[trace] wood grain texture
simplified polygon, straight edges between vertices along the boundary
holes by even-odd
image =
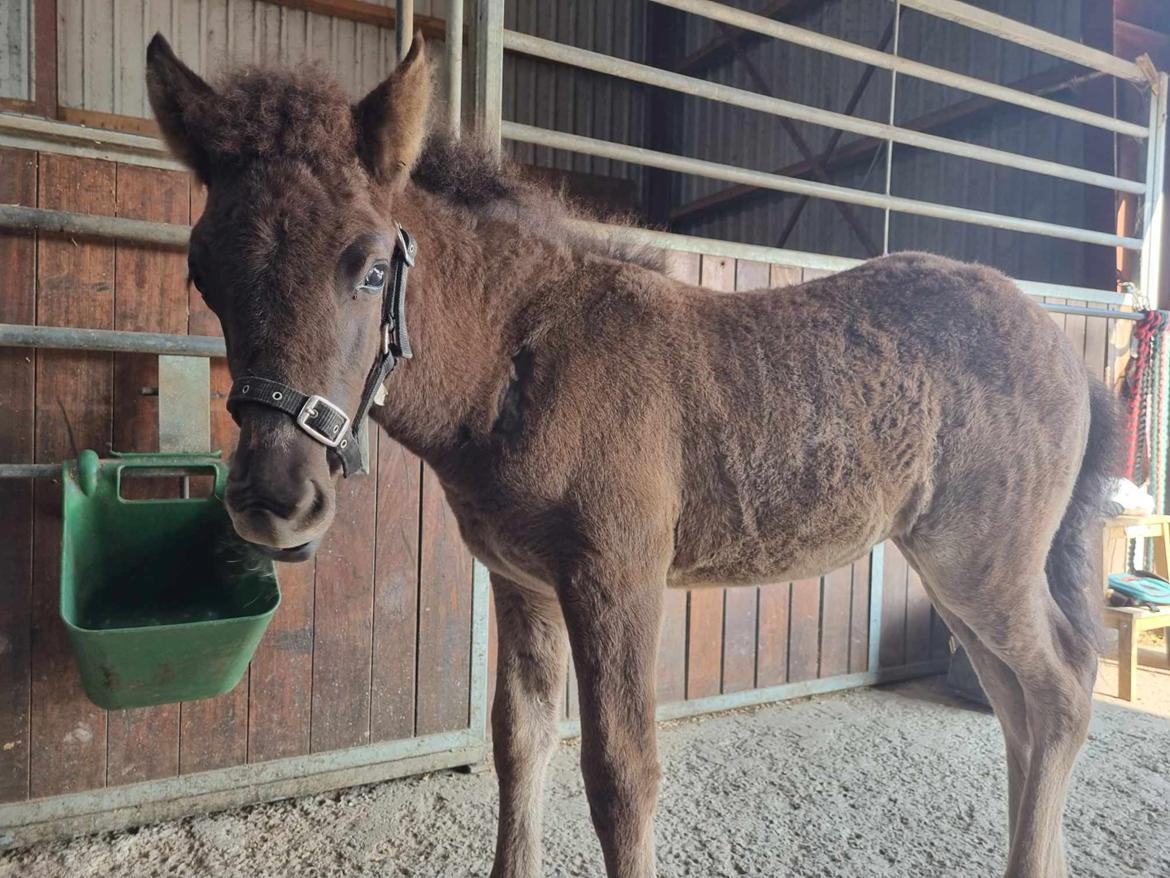
[[[933,608],[925,591],[918,573],[911,568],[907,568],[906,607],[905,663],[910,664],[929,660],[931,653],[932,619]]]
[[[38,480],[34,488],[34,600],[32,619],[31,797],[39,797],[103,787],[106,776],[106,713],[85,697],[58,612],[61,495],[59,481]],[[36,404],[35,457],[38,462],[57,463],[88,447],[104,453],[111,442],[112,356],[106,353],[39,350],[36,354]],[[38,324],[110,329],[113,325],[114,251],[108,243],[42,237],[38,250],[37,281],[37,318]],[[42,154],[39,165],[39,207],[110,215],[115,209],[115,166],[91,160]]]
[[[798,682],[818,677],[820,644],[819,640],[821,599],[821,578],[810,578],[793,582],[791,593],[788,682]]]
[[[868,670],[869,630],[871,562],[871,552],[852,563],[852,606],[850,628],[849,673],[856,673]]]
[[[241,764],[247,762],[249,673],[245,673],[241,683],[232,691],[216,698],[183,703],[180,708],[180,773],[188,773]],[[224,404],[231,382],[225,359],[211,360],[211,449],[221,449],[226,459],[233,453],[238,431]],[[197,290],[191,285],[188,290],[188,331],[192,334],[221,335],[219,321],[203,302]],[[190,217],[193,224],[201,214],[205,203],[206,192],[193,183],[190,188]]]
[[[337,483],[337,510],[335,520],[317,552],[313,656],[311,750],[316,753],[368,743],[370,732],[370,684],[374,597],[375,507],[377,496],[376,476],[372,475],[362,478],[343,479]]]
[[[909,568],[904,556],[891,542],[885,545],[882,587],[881,647],[879,657],[879,666],[883,668],[900,666],[905,660],[906,604],[907,587]]]
[[[4,539],[0,541],[0,747],[0,803],[27,799],[29,785],[31,664],[30,621],[33,590],[33,484],[32,480],[0,479],[0,508],[3,512]],[[0,462],[33,462],[35,369],[33,352],[25,349],[0,348],[0,408],[8,422],[0,434]],[[35,320],[36,242],[34,235],[0,232],[0,264],[3,268],[5,293],[0,296],[0,323],[32,324]],[[34,152],[0,149],[0,203],[36,206],[37,182],[37,157]]]
[[[407,738],[413,734],[415,721],[416,670],[415,666],[418,637],[418,580],[421,464],[416,457],[385,435],[378,436],[377,544],[373,630],[373,662],[371,704],[371,737],[374,741]]]
[[[447,504],[436,476],[424,466],[422,493],[422,526],[419,573],[419,625],[416,734],[421,734],[465,728],[469,719],[471,599],[472,595],[472,567],[470,555],[463,544],[452,512]]]
[[[851,565],[831,572],[824,577],[822,593],[819,677],[828,677],[848,673],[851,635],[851,617],[853,606],[853,594],[852,589],[853,569]]]
[[[115,249],[114,325],[119,330],[185,333],[187,328],[186,263],[184,254],[172,250],[120,242]],[[178,772],[179,729],[179,706],[175,704],[131,710],[113,711],[109,714],[107,783],[127,783],[174,775]],[[158,396],[143,394],[142,389],[158,387],[158,357],[149,355],[114,354],[113,444],[118,451],[158,451]],[[117,167],[116,212],[119,217],[185,225],[189,216],[189,183],[187,174],[125,165]],[[127,484],[122,494],[139,497],[158,496],[146,484]]]
[[[759,589],[758,620],[759,632],[757,648],[757,667],[756,674],[757,686],[762,688],[780,685],[788,681],[788,658],[791,598],[791,583],[784,582],[763,586]]]

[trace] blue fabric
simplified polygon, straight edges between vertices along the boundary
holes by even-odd
[[[1109,585],[1113,590],[1130,598],[1140,604],[1146,604],[1162,606],[1170,606],[1170,582],[1152,575],[1130,574],[1109,574]]]

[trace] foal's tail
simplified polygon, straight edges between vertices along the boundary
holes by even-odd
[[[1117,457],[1120,433],[1118,412],[1114,398],[1103,385],[1090,379],[1090,424],[1087,444],[1070,501],[1047,557],[1046,573],[1052,595],[1078,635],[1095,650],[1100,647],[1100,578],[1095,568],[1096,546],[1100,544],[1104,501]]]

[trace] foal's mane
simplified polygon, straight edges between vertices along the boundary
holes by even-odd
[[[564,191],[525,174],[523,168],[507,157],[499,158],[473,137],[455,139],[446,130],[433,126],[412,173],[412,180],[416,185],[458,206],[480,214],[517,223],[528,232],[538,237],[559,239],[576,251],[597,253],[605,257],[634,263],[656,271],[663,271],[663,259],[658,251],[607,240],[574,228],[573,220],[592,220],[624,225],[630,220],[622,216],[601,216],[572,201]]]

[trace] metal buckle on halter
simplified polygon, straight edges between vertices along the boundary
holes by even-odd
[[[311,437],[330,448],[337,448],[349,433],[350,419],[341,408],[319,395],[311,395],[300,410],[296,417],[296,423]],[[319,407],[323,407],[334,413],[341,419],[339,424],[334,425],[333,435],[329,435],[309,423],[319,417]]]

